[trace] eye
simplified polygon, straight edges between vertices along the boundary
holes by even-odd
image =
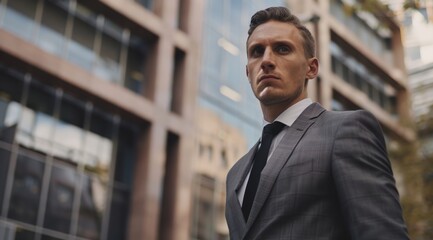
[[[252,48],[251,48],[249,53],[250,57],[258,57],[262,55],[263,55],[264,49],[262,46],[256,46]]]
[[[280,54],[289,54],[291,52],[291,48],[289,46],[285,45],[278,45],[275,49],[276,52]]]

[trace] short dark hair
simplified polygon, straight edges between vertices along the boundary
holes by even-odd
[[[272,20],[289,23],[294,25],[300,32],[304,42],[303,46],[304,48],[304,53],[307,58],[315,57],[315,41],[310,31],[302,24],[297,16],[293,15],[289,9],[285,7],[270,7],[266,9],[258,11],[251,17],[250,26],[248,33],[248,40],[255,29],[260,25]]]

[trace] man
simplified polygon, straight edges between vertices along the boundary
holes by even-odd
[[[266,127],[260,141],[232,167],[227,176],[227,190],[226,217],[229,228],[231,240],[245,239],[250,240],[291,239],[298,240],[321,239],[319,240],[378,239],[398,240],[408,238],[397,191],[386,149],[382,131],[378,123],[370,113],[362,110],[357,111],[335,112],[327,111],[318,104],[307,98],[307,81],[317,76],[319,63],[315,55],[315,44],[312,35],[288,9],[281,7],[274,7],[257,12],[251,19],[247,42],[247,61],[246,72],[253,92],[260,103],[265,123],[275,123]]]

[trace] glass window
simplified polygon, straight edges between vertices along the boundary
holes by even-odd
[[[7,178],[9,166],[10,157],[10,153],[9,151],[2,148],[0,148],[0,206],[2,206],[3,202],[4,193],[6,185]]]
[[[54,237],[53,237],[46,235],[42,235],[41,240],[62,240],[62,239]]]
[[[122,29],[107,19],[105,19],[103,30],[101,38],[101,44],[100,57],[97,62],[94,70],[95,74],[106,80],[119,84],[121,80],[121,75],[120,58],[122,46]]]
[[[23,108],[21,117],[19,121],[19,130],[16,137],[19,144],[26,147],[35,149],[41,152],[49,153],[50,152],[54,121],[52,117],[54,113],[54,106],[56,101],[54,89],[46,85],[43,85],[36,81],[32,81],[29,92],[27,107]]]
[[[64,54],[65,39],[64,35],[67,23],[68,15],[67,10],[56,1],[49,0],[44,2],[43,12],[37,42],[40,47],[51,53],[61,56]]]
[[[74,18],[71,40],[68,47],[68,59],[72,62],[89,71],[92,69],[94,62],[96,58],[94,51],[93,52],[96,33],[95,25],[92,18],[85,18],[81,15],[77,14]]]
[[[12,143],[18,123],[21,109],[19,102],[20,102],[22,93],[23,85],[23,81],[19,78],[12,77],[9,72],[1,68],[0,69],[0,140],[5,142]]]
[[[32,81],[30,88],[28,100],[26,106],[36,112],[39,112],[44,113],[49,116],[53,116],[55,100],[55,90],[51,87],[47,85],[41,84],[42,83],[36,81]]]
[[[140,94],[144,93],[145,83],[147,76],[146,67],[147,61],[147,56],[149,48],[149,43],[145,41],[139,37],[132,35],[129,41],[128,53],[126,67],[125,86],[129,89],[135,92]]]
[[[36,12],[37,5],[39,1],[17,0],[7,1],[7,7],[5,15],[3,21],[3,27],[9,31],[25,39],[31,39],[35,25],[35,20],[34,20]]]
[[[115,128],[112,116],[98,109],[94,109],[91,114],[90,127],[90,131],[86,132],[84,147],[84,155],[83,161],[85,165],[87,171],[92,172],[98,174],[102,178],[108,179],[109,171],[112,157],[111,157],[113,149],[113,136]]]
[[[13,240],[33,240],[35,235],[36,234],[32,231],[25,230],[19,227],[16,229],[15,230],[15,239]]]
[[[214,212],[215,212],[214,208],[216,207],[214,204],[215,180],[211,178],[204,176],[198,175],[195,180],[195,185],[194,187],[196,190],[193,197],[194,204],[193,215],[192,222],[193,220],[192,229],[192,236],[197,239],[213,239],[215,234],[216,234]]]
[[[101,182],[99,179],[84,175],[83,178],[83,182],[81,196],[78,225],[77,235],[87,239],[96,240],[100,238],[101,225],[102,219],[103,210],[105,210],[106,204],[106,194],[107,188],[106,184]]]
[[[30,156],[20,153],[18,156],[16,167],[14,175],[14,179],[10,201],[10,204],[8,216],[9,218],[31,224],[36,224],[38,210],[44,170],[44,164],[36,159],[35,156]]]
[[[84,131],[82,129],[84,126],[85,117],[84,102],[81,101],[69,95],[65,94],[62,99],[59,120],[61,121],[56,121],[54,134],[53,139],[53,155],[61,158],[71,160],[74,162],[80,162],[82,154],[82,143],[84,135]]]
[[[178,114],[181,114],[182,108],[182,103],[184,82],[185,66],[185,52],[177,48],[175,49],[174,60],[174,69],[172,75],[171,97],[170,106],[170,110]]]
[[[108,240],[126,239],[126,235],[128,223],[129,208],[130,198],[130,191],[122,188],[114,187],[113,190],[111,201],[110,217],[108,231]]]
[[[118,143],[115,173],[114,178],[116,182],[122,183],[129,187],[131,187],[133,181],[134,173],[135,160],[137,155],[137,148],[138,136],[139,132],[138,128],[130,123],[124,123],[120,125],[118,139]]]
[[[57,166],[53,166],[49,185],[49,189],[46,207],[44,227],[54,230],[66,233],[69,233],[70,229],[74,196],[78,174],[74,170],[63,167]]]

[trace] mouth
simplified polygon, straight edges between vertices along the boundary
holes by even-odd
[[[273,75],[261,75],[263,76],[259,77],[258,83],[262,82],[263,81],[275,80],[279,79],[277,76]]]

